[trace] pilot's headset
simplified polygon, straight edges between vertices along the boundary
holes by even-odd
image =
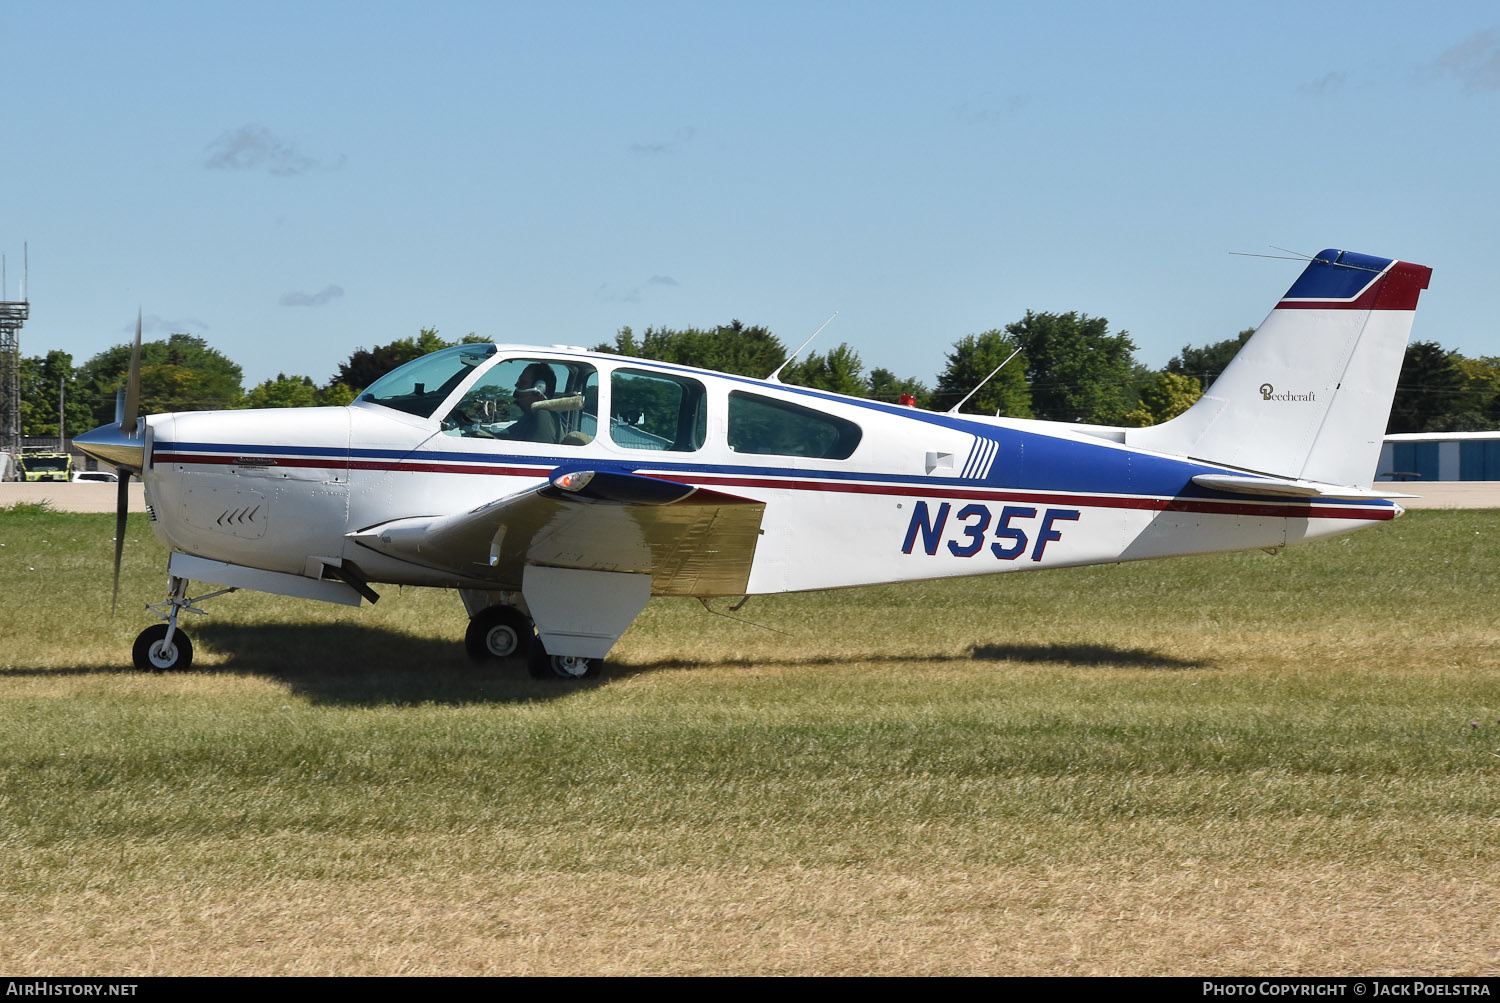
[[[522,376],[518,383],[523,383],[529,372],[533,378],[530,389],[536,393],[544,400],[549,399],[548,382],[547,378],[548,372],[543,366],[532,364],[523,371]]]

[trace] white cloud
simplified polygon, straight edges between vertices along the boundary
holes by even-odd
[[[960,122],[970,125],[992,125],[1010,119],[1028,108],[1032,100],[1030,95],[1025,93],[1016,93],[1002,97],[996,104],[976,105],[965,100],[954,109],[954,113]]]
[[[279,299],[279,306],[300,307],[316,307],[324,305],[344,295],[344,290],[339,285],[329,284],[316,293],[310,294],[300,291],[293,291],[285,293]]]
[[[300,150],[293,144],[279,138],[264,126],[248,124],[222,134],[206,146],[204,166],[212,170],[264,170],[272,175],[285,177],[298,175],[326,166],[340,167],[343,158],[331,165],[326,165]]]
[[[684,127],[677,130],[670,139],[663,141],[630,144],[628,148],[630,152],[640,155],[652,156],[672,154],[677,152],[691,143],[696,134],[696,129],[692,127]]]
[[[1484,29],[1474,33],[1463,41],[1445,51],[1433,62],[1433,67],[1440,72],[1451,73],[1461,81],[1467,91],[1474,92],[1500,89],[1500,33],[1493,29]]]
[[[1315,80],[1307,81],[1297,87],[1297,93],[1305,95],[1319,95],[1332,93],[1340,89],[1348,77],[1343,71],[1332,71]]]
[[[191,317],[171,319],[154,314],[146,314],[141,317],[141,329],[143,337],[154,334],[193,333],[192,330],[206,331],[210,329],[206,323]],[[133,337],[135,330],[134,322],[121,329]]]

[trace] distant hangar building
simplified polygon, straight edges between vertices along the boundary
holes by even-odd
[[[1500,431],[1391,434],[1385,437],[1375,480],[1381,481],[1500,481]]]

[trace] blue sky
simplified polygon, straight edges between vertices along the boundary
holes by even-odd
[[[31,319],[20,335],[24,355],[60,348],[81,360],[128,337],[139,305],[150,335],[196,333],[244,366],[247,386],[285,370],[325,382],[348,353],[436,326],[443,336],[592,346],[623,327],[764,323],[792,347],[838,310],[814,348],[849,342],[867,363],[931,382],[953,341],[1037,311],[1083,311],[1131,332],[1147,365],[1259,323],[1300,266],[1229,253],[1338,247],[1416,261],[1436,269],[1413,334],[1474,355],[1500,354],[1494,292],[1500,273],[1500,10],[1492,3],[1220,4],[794,3],[98,3],[0,0],[1,244],[13,298],[29,242]]]

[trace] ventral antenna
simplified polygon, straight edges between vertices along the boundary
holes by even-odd
[[[961,400],[946,412],[952,414],[957,414],[960,408],[1002,369],[1022,351],[1022,347],[1017,347],[1006,359],[982,380]]]
[[[839,315],[837,310],[826,320],[792,353],[766,378],[767,382],[780,383],[779,375],[786,366],[799,356],[801,352],[814,340],[829,323]]]

